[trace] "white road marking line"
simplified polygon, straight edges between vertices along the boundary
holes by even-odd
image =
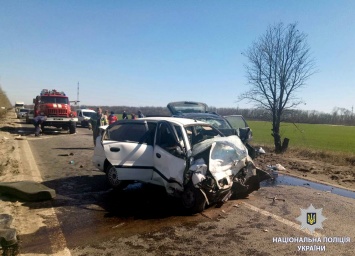
[[[26,139],[30,141],[34,140],[38,140],[47,139],[56,138],[58,137],[50,136],[41,136],[37,137],[29,137]],[[64,135],[55,135],[58,136],[66,136]]]
[[[256,207],[252,205],[245,202],[241,202],[241,204],[254,211],[262,214],[266,216],[269,216],[278,221],[282,223],[309,235],[315,237],[323,237],[323,235],[317,232],[315,232],[311,233],[308,229],[301,229],[301,225],[288,220],[269,212]]]
[[[43,210],[41,213],[45,216],[49,217],[47,228],[52,231],[50,233],[52,234],[49,238],[51,244],[51,248],[53,252],[58,252],[54,254],[61,255],[66,255],[70,256],[71,255],[70,251],[67,247],[66,240],[64,235],[60,227],[59,221],[53,207],[49,201],[45,203],[48,204],[48,208]],[[27,165],[28,169],[31,174],[33,181],[39,182],[43,182],[43,180],[32,153],[31,149],[27,140],[23,140],[21,144],[22,144],[20,148],[22,152],[21,157]]]

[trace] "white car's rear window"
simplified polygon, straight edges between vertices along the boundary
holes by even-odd
[[[139,123],[135,124],[124,124],[116,125],[110,128],[107,132],[107,139],[122,142],[131,142],[142,143],[147,135],[148,132],[144,123]]]

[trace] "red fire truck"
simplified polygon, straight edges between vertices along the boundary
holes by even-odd
[[[46,121],[41,125],[42,131],[45,126],[53,126],[58,128],[62,128],[69,131],[71,135],[76,132],[76,122],[78,122],[78,119],[76,115],[76,112],[71,110],[70,103],[68,96],[66,96],[64,92],[60,92],[56,90],[51,90],[43,89],[40,94],[33,99],[34,107],[34,117],[42,115],[47,117]]]

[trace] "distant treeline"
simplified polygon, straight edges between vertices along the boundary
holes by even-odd
[[[291,110],[285,111],[282,118],[282,122],[298,123],[321,124],[344,125],[355,125],[355,119],[352,111],[341,108],[334,108],[331,114],[317,111]],[[209,112],[215,112],[221,115],[243,115],[246,120],[261,121],[272,121],[271,113],[262,109],[251,109],[229,108],[223,108],[209,107]],[[170,116],[170,113],[166,107],[158,107],[148,106],[140,107],[118,106],[100,106],[103,110],[114,111],[115,114],[122,114],[124,110],[129,114],[133,113],[137,114],[140,109],[145,116]],[[87,108],[96,109],[98,106],[82,106],[79,108]]]
[[[98,108],[96,107],[101,107],[103,111],[108,110],[109,112],[113,111],[116,114],[122,114],[124,110],[128,114],[137,114],[139,110],[146,116],[170,116],[170,113],[166,107],[148,107],[150,106],[140,107],[120,106],[97,106],[81,105],[80,108],[87,108],[95,110]]]
[[[344,125],[355,125],[355,119],[353,113],[344,109],[338,108],[334,108],[331,114],[317,111],[293,110],[286,110],[282,117],[282,122],[298,123],[317,124],[321,124]],[[222,108],[218,108],[217,111],[220,115],[228,115],[239,114],[244,116],[247,120],[262,121],[272,121],[272,117],[270,112],[262,109],[244,109]]]

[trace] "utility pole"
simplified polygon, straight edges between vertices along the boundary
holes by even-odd
[[[79,83],[78,81],[77,88],[77,103],[76,103],[79,109],[80,104],[79,103]]]

